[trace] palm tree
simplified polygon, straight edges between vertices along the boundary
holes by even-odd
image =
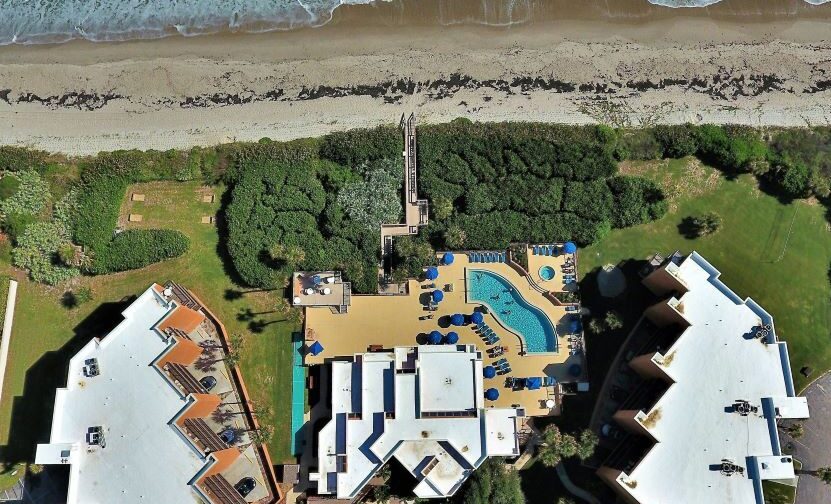
[[[213,357],[213,351],[209,355],[204,354],[197,360],[196,365],[197,369],[204,371],[213,370],[216,363],[223,361],[230,368],[235,367],[239,362],[241,358],[241,351],[244,343],[244,339],[240,334],[235,334],[231,336],[228,349],[220,358]]]
[[[258,444],[266,444],[270,442],[273,436],[274,432],[274,427],[269,424],[265,424],[256,429],[252,429],[248,430],[249,438],[251,441],[251,443]]]
[[[587,429],[581,432],[578,442],[577,451],[577,455],[581,461],[587,460],[593,456],[598,442],[597,437],[591,430]]]
[[[543,432],[538,455],[541,462],[548,467],[555,467],[565,458],[571,457],[577,454],[578,448],[578,444],[575,438],[568,434],[563,434],[556,425],[552,424],[545,428]]]
[[[816,474],[818,478],[822,480],[825,484],[831,485],[831,466],[824,466],[826,467],[821,467],[817,469]]]

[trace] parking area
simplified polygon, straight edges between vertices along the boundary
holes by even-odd
[[[782,442],[784,450],[792,452],[795,458],[802,462],[797,490],[796,504],[825,504],[829,502],[829,487],[814,475],[814,471],[823,466],[831,466],[831,434],[827,428],[831,420],[831,374],[827,374],[814,382],[802,394],[807,397],[810,410],[810,418],[801,422],[805,434],[797,439],[793,439],[785,433],[782,433]],[[791,424],[783,422],[784,428]]]

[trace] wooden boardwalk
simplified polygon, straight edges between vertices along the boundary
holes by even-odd
[[[428,203],[426,199],[419,199],[417,192],[417,157],[415,115],[411,114],[407,119],[403,114],[399,126],[401,128],[404,142],[404,207],[405,223],[383,224],[381,228],[380,244],[381,250],[381,260],[379,266],[379,283],[383,285],[389,281],[390,266],[389,261],[393,248],[393,236],[416,235],[420,227],[427,225],[428,221]]]

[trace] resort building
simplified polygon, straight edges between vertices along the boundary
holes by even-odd
[[[484,391],[482,353],[471,345],[402,346],[389,351],[358,354],[348,361],[331,362],[331,417],[319,433],[317,444],[318,466],[310,478],[317,483],[318,495],[334,494],[340,499],[355,499],[381,467],[393,457],[414,476],[417,482],[413,492],[420,498],[448,497],[454,494],[471,473],[490,456],[519,456],[518,421],[524,415],[521,408],[484,408],[485,397],[499,394],[495,389]]]
[[[627,363],[643,382],[622,401],[613,419],[629,433],[605,461],[597,473],[628,503],[710,503],[763,504],[762,483],[765,479],[795,485],[793,458],[782,453],[777,427],[777,420],[807,418],[809,414],[806,399],[795,395],[786,343],[778,341],[772,317],[752,299],[741,299],[719,280],[720,273],[695,251],[686,257],[676,254],[664,261],[643,279],[646,287],[664,300],[648,308],[630,338],[640,338],[639,351]]]
[[[258,426],[245,405],[248,401],[238,370],[226,366],[223,358],[228,344],[224,327],[198,299],[180,285],[170,283],[164,287],[154,283],[121,313],[125,319],[106,336],[90,340],[69,362],[66,387],[56,391],[50,443],[37,446],[36,463],[69,465],[68,504],[151,503],[199,503],[222,504],[271,503],[280,499],[266,451],[249,437]]]
[[[518,403],[529,417],[560,414],[562,394],[587,388],[585,355],[578,303],[572,290],[576,284],[576,247],[554,244],[525,246],[521,250],[522,258],[515,258],[516,252],[504,251],[445,253],[438,255],[437,266],[427,267],[423,278],[410,280],[402,285],[402,294],[350,295],[348,306],[342,306],[340,277],[330,272],[296,273],[293,289],[296,295],[295,306],[305,306],[305,365],[314,366],[342,357],[380,349],[427,344],[450,344],[473,345],[481,350],[486,365],[496,370],[495,375],[486,377],[485,388],[496,388],[503,393],[488,405],[505,408]]]
[[[293,452],[300,455],[301,481],[294,489],[351,500],[360,499],[382,466],[393,457],[416,478],[415,495],[426,498],[452,496],[467,477],[490,455],[516,456],[531,430],[526,418],[560,414],[563,395],[589,390],[577,287],[577,246],[572,242],[513,246],[509,249],[437,253],[434,264],[424,268],[422,276],[397,283],[392,282],[390,260],[396,236],[415,234],[428,223],[427,201],[417,197],[415,123],[413,115],[401,122],[404,145],[404,223],[382,224],[378,294],[356,295],[338,271],[301,271],[292,275],[292,305],[305,311],[303,337],[296,339],[292,409]],[[309,410],[304,408],[307,387]]]

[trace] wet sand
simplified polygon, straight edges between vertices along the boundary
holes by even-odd
[[[488,16],[495,20],[519,15],[475,12],[477,1],[450,5],[433,0],[340,8],[334,21],[323,28],[250,35],[234,34],[115,43],[72,42],[60,45],[0,47],[0,143],[29,145],[70,154],[88,154],[120,148],[183,148],[235,140],[286,139],[318,135],[334,130],[396,122],[401,113],[414,111],[422,121],[439,122],[461,117],[485,121],[523,120],[624,125],[688,122],[702,122],[800,126],[830,123],[831,111],[831,4],[814,8],[800,0],[765,2],[729,0],[706,9],[665,9],[637,0],[616,1],[612,12],[601,2],[584,2],[577,11],[573,0],[544,2],[546,12],[532,11],[534,21],[505,28],[472,24],[445,26],[466,16],[477,22]]]

